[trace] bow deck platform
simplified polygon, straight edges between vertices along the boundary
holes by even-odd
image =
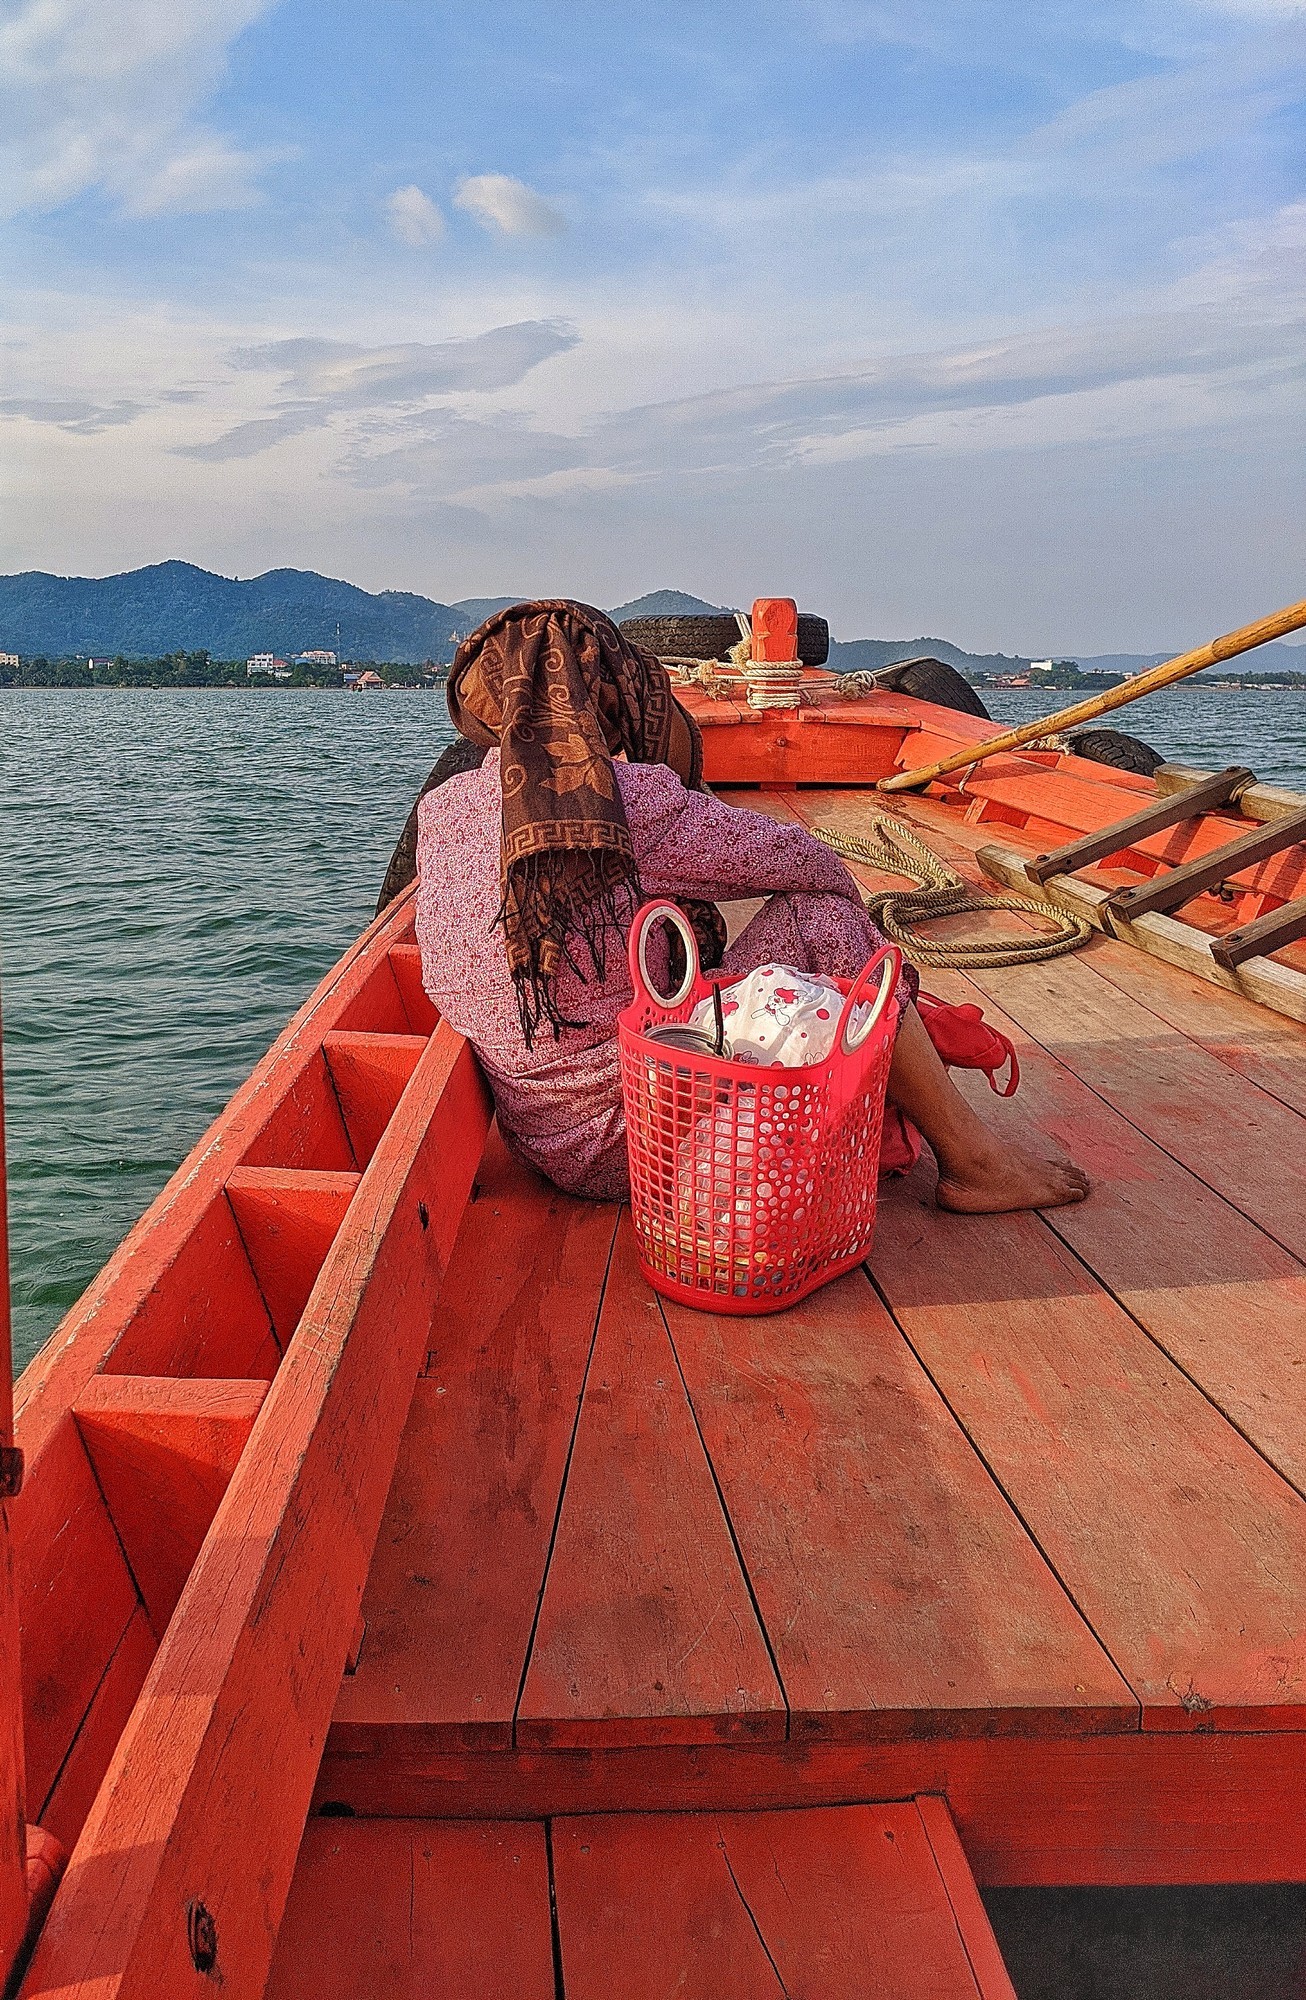
[[[873,1264],[773,1320],[710,1316],[659,1303],[639,1277],[626,1218],[546,1189],[491,1138],[455,1251],[364,1597],[365,1637],[338,1704],[316,1792],[327,1811],[478,1816],[790,1806],[946,1794],[983,1882],[1300,1879],[1306,1838],[1284,1811],[1306,1774],[1306,1448],[1300,1386],[1306,1362],[1306,1033],[1104,940],[1074,958],[975,976],[929,975],[951,998],[976,997],[1017,1044],[1025,1083],[1011,1111],[1084,1161],[1096,1183],[1088,1205],[994,1222],[937,1213],[924,1177],[885,1186]],[[803,817],[828,825],[859,810],[845,795],[802,793]],[[910,812],[955,862],[970,856],[927,801]]]
[[[1090,1201],[1046,1214],[975,1220],[936,1212],[927,1171],[885,1186],[871,1264],[775,1318],[714,1317],[659,1303],[638,1274],[625,1213],[549,1190],[501,1146],[470,1054],[424,1000],[409,904],[378,921],[302,1012],[24,1379],[19,1427],[29,1482],[14,1511],[27,1692],[28,1811],[73,1852],[22,1994],[202,1994],[215,1966],[229,1995],[552,1997],[814,1993],[1011,1996],[978,1895],[986,1885],[1306,1881],[1306,1206],[1306,1027],[1104,936],[1054,962],[924,980],[947,999],[976,999],[1017,1045],[1024,1086],[994,1117],[1059,1144],[1094,1176]],[[1000,806],[1003,844],[1036,854],[1050,845],[1047,820],[980,793],[972,818],[946,798],[892,802],[970,880]],[[867,793],[807,786],[760,795],[771,812],[849,831],[865,824]],[[1142,782],[1109,774],[1088,825],[1109,823]],[[1090,791],[1093,781],[1035,764],[1029,784]]]

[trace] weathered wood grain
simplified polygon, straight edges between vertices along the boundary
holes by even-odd
[[[623,1213],[586,1384],[554,1549],[517,1717],[516,1739],[523,1743],[562,1745],[783,1736],[786,1712],[655,1296],[639,1272],[629,1216]]]
[[[1063,1732],[1133,1724],[1138,1704],[1038,1552],[861,1272],[843,1278],[785,1314],[755,1321],[664,1307],[695,1411],[731,1516],[788,1699],[794,1736],[870,1737],[923,1732]]]
[[[32,1796],[29,1806],[30,1813],[57,1838],[68,1853],[72,1851],[157,1650],[158,1643],[143,1605],[138,1604],[107,1666],[64,1761],[45,1800]]]
[[[555,2000],[548,1867],[543,1825],[393,1821],[350,1822],[337,1819],[308,1822],[266,1992],[272,2000]]]
[[[384,1759],[326,1754],[316,1796],[366,1815],[540,1817],[639,1810],[676,1812],[781,1809],[863,1800],[894,1800],[927,1790],[946,1796],[977,1878],[983,1885],[1106,1885],[1306,1881],[1306,1823],[1299,1808],[1306,1775],[1306,1733],[1300,1732],[1137,1731],[1037,1740],[1006,1736],[926,1739],[870,1744],[803,1742],[500,1752],[413,1753]]]
[[[490,1137],[441,1293],[424,1374],[415,1393],[364,1599],[366,1635],[356,1671],[344,1684],[333,1727],[338,1740],[370,1741],[374,1732],[416,1732],[427,1742],[507,1745],[546,1568],[561,1489],[617,1219],[617,1207],[566,1197],[512,1158],[496,1133]]]
[[[882,1201],[872,1267],[894,1315],[1080,1610],[1143,1704],[1144,1727],[1301,1728],[1306,1719],[1306,1504],[1128,1317],[1037,1215],[979,1218],[942,1214],[918,1179]]]
[[[354,1154],[361,1168],[370,1160],[427,1045],[422,1036],[334,1030],[323,1036],[323,1049]]]
[[[821,2000],[1015,2000],[977,1894],[962,1919],[953,1903],[917,1806],[911,1803],[778,1813],[623,1815],[558,1822],[552,1834],[562,1972],[571,2000],[602,2000],[619,1991],[625,2000],[658,2000],[672,1992],[693,2000],[781,2000],[784,1995],[821,1996]],[[967,1952],[968,1932],[976,1936],[975,1958]],[[951,1861],[965,1870],[958,1846]]]

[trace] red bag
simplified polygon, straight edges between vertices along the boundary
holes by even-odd
[[[1020,1074],[1016,1051],[1010,1040],[985,1021],[981,1008],[973,1004],[951,1005],[921,990],[915,1004],[937,1053],[946,1066],[980,1070],[987,1074],[991,1090],[1009,1098],[1019,1086]],[[879,1169],[881,1173],[910,1173],[920,1156],[923,1141],[919,1132],[892,1101],[885,1106]],[[1009,1068],[1005,1085],[998,1081],[1002,1069]]]

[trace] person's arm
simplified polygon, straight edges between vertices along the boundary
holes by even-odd
[[[639,864],[641,885],[646,897],[679,896],[715,901],[747,898],[777,892],[792,894],[832,894],[861,903],[859,888],[841,860],[802,826],[784,824],[706,793],[688,791],[665,766],[631,767],[634,782],[622,789]]]

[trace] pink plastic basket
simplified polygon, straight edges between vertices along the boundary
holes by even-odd
[[[617,1021],[628,1143],[632,1213],[644,1272],[655,1289],[691,1307],[749,1315],[780,1310],[864,1260],[873,1241],[885,1090],[898,1019],[892,1000],[902,964],[898,950],[888,946],[875,955],[854,982],[837,981],[846,998],[832,1052],[823,1062],[804,1068],[756,1067],[666,1045],[648,1031],[686,1020],[712,987],[700,970],[694,933],[678,907],[660,901],[643,907],[630,932],[630,963],[635,998]],[[663,920],[679,931],[687,967],[677,991],[663,999],[650,981],[646,958],[650,933]],[[853,1027],[852,1015],[865,1000],[870,1016]]]

